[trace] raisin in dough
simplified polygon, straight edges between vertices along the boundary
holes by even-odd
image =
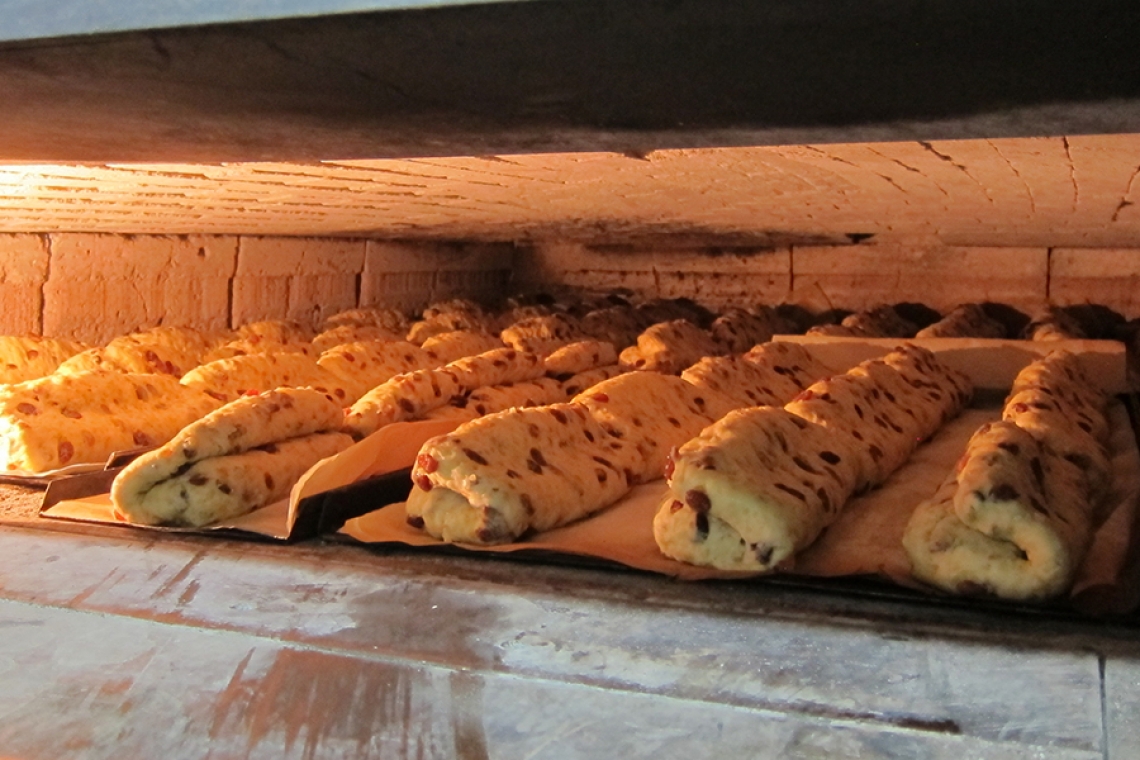
[[[186,388],[169,375],[132,374],[105,371],[65,375],[55,375],[4,387],[0,392],[0,459],[6,469],[43,472],[74,464],[104,462],[113,452],[162,444],[187,425],[218,407],[220,403],[202,392]]]
[[[180,377],[186,372],[199,364],[213,345],[207,334],[188,328],[160,327],[143,332],[117,337],[106,346],[87,350],[72,356],[58,366],[56,370],[59,374],[70,374],[101,369],[136,374],[164,374]]]
[[[408,522],[443,540],[479,544],[494,544],[512,541],[530,530],[542,531],[579,519],[610,505],[628,491],[627,469],[634,459],[626,444],[610,438],[582,405],[560,404],[530,409],[514,409],[465,423],[452,434],[431,439],[423,446],[412,471],[414,487],[407,503]]]
[[[423,350],[435,356],[441,364],[455,361],[464,357],[476,355],[502,347],[502,342],[493,336],[486,333],[461,330],[444,332],[421,341]]]
[[[865,361],[847,371],[850,376],[866,379],[873,400],[886,402],[884,418],[896,433],[912,438],[917,442],[930,436],[943,424],[941,408],[924,400],[919,391],[905,381],[899,372],[880,359]]]
[[[699,388],[677,377],[651,372],[632,372],[602,382],[575,397],[574,402],[584,405],[607,432],[630,445],[639,456],[632,480],[636,483],[651,481],[662,477],[668,452],[698,434],[701,430],[742,404],[714,390]]]
[[[1080,469],[1093,503],[1099,502],[1109,486],[1110,475],[1106,447],[1108,424],[1105,415],[1107,396],[1083,372],[1075,355],[1065,351],[1055,351],[1023,368],[1014,381],[1012,391],[1005,404],[1003,419],[1014,422],[1045,444],[1055,453]]]
[[[548,375],[564,381],[575,375],[596,368],[617,364],[617,352],[611,343],[595,340],[583,340],[566,345],[547,356],[545,360],[545,370]]]
[[[1107,432],[1106,412],[1107,396],[1086,374],[1080,364],[1077,355],[1067,351],[1054,351],[1025,367],[1016,377],[1012,386],[1011,397],[1024,390],[1036,389],[1051,397],[1076,419],[1082,428],[1091,433],[1100,440],[1106,440]]]
[[[256,494],[278,493],[264,482],[265,473],[278,482],[288,478],[284,469],[279,476],[273,469],[274,463],[293,468],[302,467],[302,460],[308,459],[301,472],[320,459],[352,444],[349,436],[339,434],[289,446],[285,458],[265,447],[304,439],[314,434],[335,432],[343,423],[343,409],[335,397],[315,390],[290,388],[269,391],[229,403],[183,429],[160,448],[141,456],[125,467],[112,484],[111,495],[117,510],[131,521],[154,525],[199,525],[208,518],[211,509],[254,504]],[[214,464],[200,470],[194,483],[179,479],[176,485],[159,488],[163,483],[179,478],[204,461],[226,458],[260,449],[266,455],[243,459],[217,470]],[[235,473],[259,474],[257,483],[234,479]],[[200,478],[213,477],[211,488],[205,488]],[[234,514],[228,514],[206,520],[212,522]],[[249,491],[251,498],[244,498],[243,489]],[[210,491],[221,490],[221,497]]]
[[[1052,453],[1027,432],[1007,421],[982,426],[973,436],[958,467],[932,498],[918,507],[904,531],[903,544],[912,562],[915,578],[955,594],[989,593],[1007,599],[1028,600],[1050,598],[1068,589],[1092,537],[1090,507],[1075,467]]]
[[[529,381],[543,376],[545,372],[543,358],[539,354],[517,350],[512,348],[498,348],[475,355],[462,358],[445,365],[444,369],[454,375],[463,391],[470,391],[482,387]]]
[[[346,430],[356,438],[363,438],[391,423],[421,418],[429,412],[447,405],[462,394],[462,390],[455,376],[446,370],[438,369],[425,369],[395,376],[367,393],[349,408],[345,417]]]
[[[856,456],[846,442],[825,429],[777,407],[756,407],[734,411],[682,446],[673,457],[669,481],[670,493],[654,518],[654,535],[661,552],[677,560],[729,570],[769,571],[812,543],[823,529],[835,520],[857,483]]]

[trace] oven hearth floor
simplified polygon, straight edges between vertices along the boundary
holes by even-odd
[[[1135,758],[1140,749],[1140,634],[1132,621],[1080,622],[1061,616],[1012,614],[773,584],[683,584],[641,574],[487,559],[391,552],[315,542],[292,546],[154,535],[113,528],[40,529],[7,525],[0,533],[0,754],[14,758],[190,757],[233,758],[570,758],[631,757],[678,758]]]

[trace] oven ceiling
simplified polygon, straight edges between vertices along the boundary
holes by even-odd
[[[73,231],[329,235],[500,240],[573,239],[596,243],[692,244],[765,245],[873,234],[880,238],[930,237],[954,244],[1002,245],[1133,246],[1140,237],[1140,135],[674,150],[638,155],[590,153],[286,163],[0,166],[0,209],[4,231]]]
[[[20,21],[0,29],[0,184],[1,230],[13,231],[198,232],[620,242],[642,239],[750,245],[856,237],[936,237],[950,243],[1135,246],[1140,218],[1133,203],[1140,150],[1140,3],[1091,0],[1078,9],[1060,0],[527,0],[475,4],[318,0],[265,0],[231,11],[210,2],[149,11],[130,4],[15,1]]]

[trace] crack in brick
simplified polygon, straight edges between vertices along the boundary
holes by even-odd
[[[940,192],[945,196],[949,197],[948,191],[921,170],[906,163],[898,159],[887,155],[874,149],[872,146],[867,149],[872,153],[901,167],[909,172],[918,174],[928,181]]]
[[[934,148],[930,142],[924,141],[917,141],[920,146],[937,157],[941,160],[950,164],[964,174],[979,187],[990,204],[995,204],[994,198],[991,195],[987,186],[975,177],[971,173],[965,165],[956,161],[948,154],[943,153]]]
[[[1069,168],[1069,175],[1073,190],[1072,210],[1075,212],[1079,203],[1079,188],[1076,176],[1075,164],[1072,157],[1069,141],[1067,137],[1062,137],[1062,143],[1068,164]]]
[[[987,143],[994,151],[1005,163],[1022,184],[1030,204],[1031,214],[1036,215],[1036,204],[1034,195],[1030,186],[1012,162],[1005,156],[994,142],[990,140],[986,140]]]
[[[490,176],[496,176],[514,180],[533,181],[556,185],[565,185],[565,181],[546,179],[541,177],[515,174],[504,172],[489,171],[485,168],[457,165],[438,159],[406,159],[407,163],[436,167]],[[642,160],[648,161],[648,152]]]
[[[41,238],[46,254],[44,277],[40,284],[40,301],[38,310],[37,321],[36,334],[43,335],[45,323],[45,311],[48,299],[47,290],[48,281],[51,276],[52,270],[53,248],[53,239],[51,234],[42,234]]]
[[[860,169],[864,168],[857,164],[810,145],[803,146],[803,147],[820,155],[831,160],[851,166]]]
[[[908,191],[897,183],[895,180],[887,175],[876,173],[876,175],[888,183],[903,194],[907,194]]]

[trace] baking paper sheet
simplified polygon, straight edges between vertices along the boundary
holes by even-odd
[[[881,487],[850,502],[838,520],[810,547],[797,558],[790,573],[820,577],[877,576],[914,588],[922,588],[910,575],[910,563],[900,539],[915,506],[931,496],[950,473],[974,431],[986,422],[1000,419],[1001,409],[968,409],[915,451],[910,460]],[[480,553],[537,553],[589,558],[687,580],[748,578],[759,573],[729,572],[672,561],[660,553],[652,534],[652,519],[668,490],[663,480],[634,488],[624,499],[599,514],[515,543],[488,547],[448,544],[406,524],[405,505],[401,503],[348,521],[339,533],[366,544],[400,544],[418,547],[455,547]],[[1091,552],[1080,571],[1073,592],[1073,605],[1089,613],[1122,612],[1134,607],[1140,593],[1123,575],[1130,546],[1134,543],[1140,487],[1140,454],[1126,411],[1118,401],[1110,408],[1110,454],[1115,480],[1112,492],[1102,509],[1103,522],[1095,533]]]

